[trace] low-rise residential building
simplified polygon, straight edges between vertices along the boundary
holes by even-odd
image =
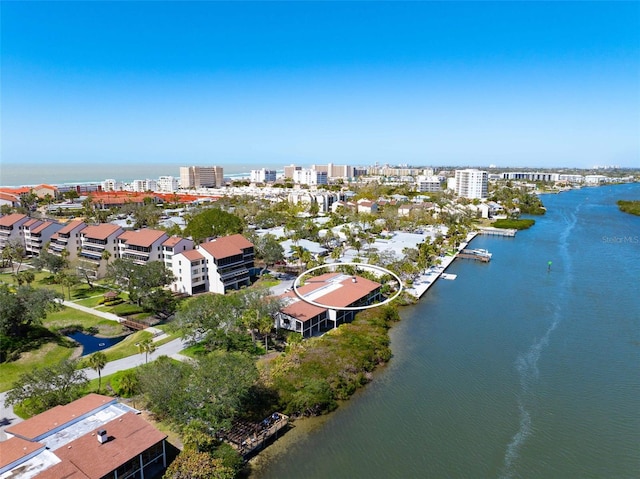
[[[116,259],[118,251],[118,238],[123,232],[122,228],[116,225],[110,224],[101,224],[88,226],[80,231],[80,245],[79,258],[82,264],[80,268],[87,271],[91,276],[96,278],[102,276],[106,273],[106,266],[109,259]]]
[[[365,306],[381,300],[381,284],[364,278],[340,273],[327,273],[316,277],[308,278],[303,286],[298,288],[298,293],[304,298],[323,306],[315,305],[301,299],[293,291],[281,296],[286,305],[275,315],[275,326],[300,333],[304,337],[308,337],[325,330],[337,327],[341,324],[352,321],[355,315],[355,310],[343,310],[338,308]]]
[[[224,294],[229,290],[250,284],[250,269],[254,267],[254,245],[241,235],[237,234],[220,238],[198,245],[193,251],[187,251],[173,255],[172,264],[172,271],[176,279],[171,287],[173,291],[188,294],[194,294],[200,292],[211,292]]]
[[[117,237],[117,247],[118,245],[117,257],[132,261],[136,264],[144,264],[150,261],[164,261],[163,252],[163,243],[170,237],[163,231],[144,228],[136,231],[125,231]]]
[[[171,236],[162,243],[163,260],[166,267],[170,270],[172,270],[173,257],[177,254],[188,251],[193,250],[194,246],[193,240],[176,236]]]
[[[59,230],[51,236],[48,252],[60,256],[66,253],[61,253],[66,250],[68,253],[68,258],[71,262],[78,258],[78,252],[80,248],[80,231],[84,229],[87,225],[81,220],[74,220],[65,225]]]
[[[116,399],[96,394],[90,394],[64,406],[58,406],[24,421],[6,428],[8,439],[0,443],[0,478],[41,479],[80,478],[89,479],[116,479],[156,477],[167,467],[166,442],[167,436],[139,416],[139,411],[120,403]]]
[[[378,206],[376,202],[367,200],[359,200],[357,203],[357,209],[358,213],[363,213],[374,214],[378,212]]]
[[[44,247],[49,243],[53,235],[63,228],[62,224],[53,221],[45,220],[32,219],[23,224],[23,232],[25,247],[25,254],[32,257],[39,256]]]
[[[0,217],[0,252],[9,242],[18,241],[24,246],[23,226],[29,219],[29,217],[23,214],[15,213]]]

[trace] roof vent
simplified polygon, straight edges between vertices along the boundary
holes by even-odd
[[[107,431],[104,429],[102,429],[97,431],[97,439],[100,444],[104,444],[108,440]]]

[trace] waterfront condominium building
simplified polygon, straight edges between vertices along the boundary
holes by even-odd
[[[251,170],[250,177],[250,181],[253,183],[272,183],[276,181],[276,177],[277,175],[276,170],[267,169],[265,168],[255,170]]]
[[[418,176],[416,179],[416,191],[421,192],[437,192],[441,191],[441,185],[439,177],[431,175],[432,176]]]
[[[218,188],[222,186],[223,180],[223,168],[218,166],[205,167],[197,166],[184,166],[180,168],[180,187],[184,189],[195,188]]]
[[[328,176],[327,172],[322,172],[310,169],[302,169],[294,171],[293,175],[293,179],[294,183],[298,184],[309,185],[314,185],[327,184],[328,180]]]
[[[455,170],[455,191],[457,196],[472,199],[480,199],[487,198],[488,194],[488,172],[474,169]]]

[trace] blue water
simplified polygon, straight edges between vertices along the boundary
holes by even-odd
[[[106,349],[122,341],[127,336],[121,336],[110,338],[100,338],[80,332],[76,332],[68,335],[68,336],[79,343],[83,346],[82,356],[88,355],[101,350]]]
[[[455,281],[438,281],[417,305],[402,311],[403,320],[392,330],[393,359],[368,386],[331,416],[323,427],[288,444],[283,453],[265,451],[270,465],[254,474],[256,478],[632,478],[640,478],[640,218],[618,212],[616,199],[640,199],[640,184],[585,189],[542,198],[549,211],[544,217],[536,217],[537,225],[513,238],[477,237],[472,246],[491,250],[493,257],[488,265],[459,259],[447,271],[459,275]]]

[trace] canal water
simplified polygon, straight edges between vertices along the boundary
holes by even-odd
[[[68,335],[68,336],[83,346],[82,356],[88,355],[100,350],[106,349],[122,341],[127,336],[121,336],[109,338],[102,338],[80,332],[76,332]]]
[[[392,329],[393,360],[365,387],[314,431],[266,451],[268,463],[253,474],[256,479],[397,478],[640,478],[640,218],[618,212],[616,199],[640,199],[640,184],[584,189],[542,197],[549,213],[536,219],[536,226],[511,238],[477,237],[471,245],[490,250],[494,256],[489,264],[458,259],[447,271],[459,275],[455,281],[439,280],[418,304],[402,311],[403,320]]]

